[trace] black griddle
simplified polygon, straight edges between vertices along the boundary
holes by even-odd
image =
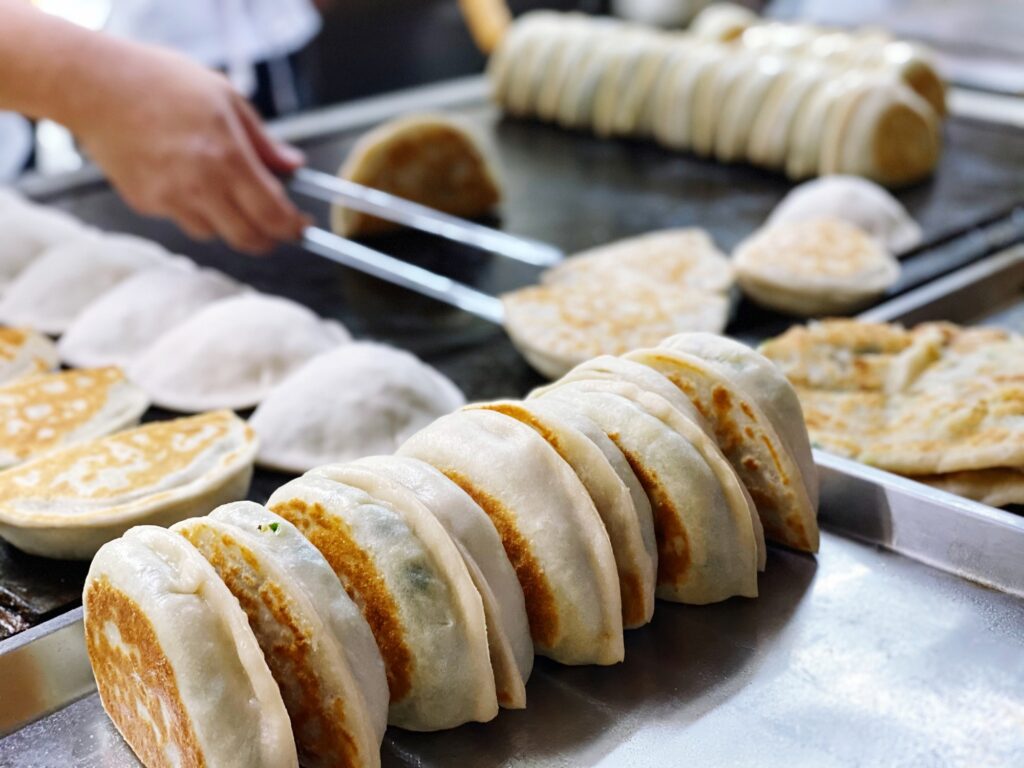
[[[727,165],[670,152],[644,142],[604,140],[543,124],[505,119],[483,99],[483,83],[469,83],[467,88],[440,88],[436,99],[421,90],[387,98],[387,115],[425,104],[465,118],[491,140],[499,158],[506,196],[497,227],[551,243],[570,253],[608,241],[664,227],[699,226],[708,230],[721,249],[728,251],[756,229],[792,185],[784,177],[744,165]],[[104,182],[79,181],[53,187],[40,197],[99,227],[150,237],[204,265],[214,267],[267,293],[283,295],[344,323],[357,338],[386,342],[410,350],[451,377],[471,400],[521,396],[542,381],[516,352],[501,329],[455,309],[289,246],[263,258],[244,257],[219,244],[195,244],[169,224],[136,216]],[[904,259],[904,275],[890,296],[932,280],[1024,236],[1024,130],[951,117],[944,127],[945,151],[934,178],[896,193],[925,232],[925,243]],[[0,640],[78,604],[87,566],[26,556],[0,541]],[[496,294],[535,281],[536,269],[493,257],[429,236],[403,231],[373,239],[371,246]],[[334,172],[357,137],[375,122],[347,118],[367,111],[359,105],[342,106],[320,116],[324,131],[303,129],[302,146],[313,168]],[[794,320],[741,302],[728,333],[751,342],[783,332]],[[257,469],[249,498],[261,502],[290,476]],[[325,223],[325,206],[303,200],[304,204]],[[164,418],[173,415],[154,409],[145,418]],[[347,124],[343,131],[330,128],[339,122]]]

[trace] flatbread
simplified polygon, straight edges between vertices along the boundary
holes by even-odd
[[[936,475],[911,476],[911,479],[921,482],[943,491],[954,494],[996,507],[1024,504],[1024,468],[995,468],[972,470]]]
[[[737,281],[746,295],[762,306],[782,312],[800,316],[847,313],[862,307],[881,296],[896,283],[900,275],[900,263],[864,231],[844,220],[832,217],[819,217],[771,225],[757,232],[739,245],[734,253]]]
[[[83,594],[83,604],[86,647],[103,707],[134,753],[147,766],[207,765],[228,768],[298,768],[295,745],[285,705],[242,609],[209,563],[184,538],[157,526],[140,526],[104,546],[92,561]]]
[[[6,468],[61,446],[106,435],[136,424],[150,403],[142,390],[128,381],[120,369],[112,367],[40,374],[16,380],[0,387],[0,421],[5,425],[0,437],[0,468]]]
[[[353,342],[312,358],[273,389],[254,412],[249,421],[261,441],[258,464],[287,472],[302,473],[322,464],[352,460],[364,455],[391,453],[411,435],[437,418],[461,407],[466,402],[460,390],[445,376],[410,353],[382,344]]]
[[[23,377],[52,370],[58,365],[58,355],[56,346],[49,338],[35,331],[24,328],[0,327],[0,386]]]
[[[469,406],[498,412],[514,418],[535,430],[575,472],[588,492],[608,534],[617,566],[624,629],[636,628],[649,622],[653,616],[657,568],[657,547],[655,539],[653,518],[647,506],[638,513],[627,487],[601,449],[570,422],[545,409],[539,400],[523,402],[508,400]]]
[[[738,595],[753,597],[757,595],[757,572],[760,556],[753,507],[739,480],[712,441],[704,432],[656,395],[629,384],[612,381],[580,381],[549,390],[541,399],[558,399],[595,422],[621,450],[644,487],[653,510],[658,553],[657,597],[690,604],[707,604]]]
[[[466,491],[488,514],[501,536],[505,551],[515,568],[525,595],[526,607],[536,652],[566,664],[615,664],[624,658],[621,603],[615,562],[609,538],[585,487],[556,451],[531,428],[503,414],[480,410],[464,410],[440,419],[411,438],[398,450],[400,455],[418,458],[433,465]]]
[[[129,376],[147,392],[156,405],[179,412],[194,412],[218,408],[242,409],[255,406],[268,395],[272,388],[313,357],[348,341],[351,337],[340,323],[324,320],[302,305],[282,298],[259,294],[248,294],[222,299],[208,305],[162,335],[129,365]]]
[[[60,339],[59,352],[63,362],[75,367],[128,366],[163,334],[214,301],[240,293],[244,287],[222,273],[212,270],[195,268],[191,262],[179,261],[138,272],[120,283],[88,305],[74,320]]]
[[[293,524],[320,550],[366,618],[383,656],[390,693],[389,723],[412,730],[427,731],[451,728],[469,721],[491,721],[498,711],[495,683],[489,655],[483,606],[463,559],[440,523],[422,505],[405,500],[393,505],[321,473],[302,476],[273,492],[266,506]]]
[[[170,525],[182,519],[206,513],[221,504],[244,497],[249,486],[256,449],[255,437],[246,424],[230,412],[222,411],[176,420],[150,423],[112,435],[56,449],[0,473],[0,535],[17,548],[33,554],[66,559],[89,559],[105,543],[115,538],[131,527],[139,524]]]
[[[245,612],[288,711],[302,764],[311,768],[331,768],[335,766],[380,766],[380,746],[387,723],[388,691],[383,661],[368,624],[320,552],[289,522],[253,502],[238,502],[220,507],[208,516],[182,521],[170,529],[186,538],[209,562]]]
[[[1024,466],[1024,413],[1020,405],[1020,383],[1024,378],[1024,338],[996,328],[962,328],[946,323],[923,324],[909,330],[896,325],[847,321],[829,321],[795,329],[763,345],[762,352],[774,361],[796,386],[813,442],[821,448],[895,472],[916,476]]]
[[[421,114],[402,117],[379,126],[359,139],[337,173],[341,178],[390,193],[456,216],[474,218],[490,212],[501,199],[501,188],[487,149],[471,131],[453,119],[439,115]],[[396,228],[395,224],[336,205],[331,209],[331,226],[334,232],[344,237],[358,237],[376,234]]]
[[[828,216],[843,219],[867,232],[892,253],[899,254],[916,247],[922,240],[922,231],[899,201],[881,186],[863,178],[845,175],[831,175],[802,184],[792,189],[774,208],[767,221],[768,225]]]
[[[695,356],[664,348],[637,351],[626,355],[627,359],[650,366],[667,377],[685,393],[712,427],[719,446],[755,502],[767,539],[803,551],[816,552],[820,543],[815,509],[811,502],[798,465],[766,415],[752,398],[716,370],[714,366]]]
[[[61,211],[22,202],[0,209],[0,281],[1,294],[27,267],[51,247],[62,245],[85,235],[88,231],[79,221]]]
[[[556,378],[580,363],[601,354],[619,354],[638,347],[656,344],[665,337],[687,330],[719,332],[725,328],[730,304],[723,296],[664,285],[619,271],[619,279],[614,287],[594,280],[562,284],[532,286],[502,296],[505,312],[505,328],[514,344],[533,367],[548,378]]]
[[[155,266],[168,259],[166,252],[156,243],[129,235],[92,234],[75,238],[51,248],[25,268],[10,284],[0,300],[0,322],[11,325],[26,326],[54,336],[63,333],[86,306],[119,283],[138,271]]]
[[[461,488],[432,466],[416,459],[398,456],[372,456],[344,465],[329,465],[319,468],[312,473],[332,477],[340,466],[344,471],[343,481],[385,501],[396,498],[402,490],[415,496],[443,526],[459,550],[483,602],[491,661],[499,704],[505,708],[522,708],[526,706],[526,685],[533,667],[534,655],[523,593],[514,569],[506,555],[499,534],[484,511]]]
[[[608,286],[617,281],[620,274],[624,272],[641,276],[653,282],[671,284],[674,288],[726,294],[733,286],[733,273],[729,260],[715,245],[706,231],[698,228],[689,227],[658,230],[619,240],[580,252],[542,273],[541,282],[546,285],[571,284],[595,279]]]

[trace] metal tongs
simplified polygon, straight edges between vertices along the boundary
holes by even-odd
[[[289,181],[290,188],[297,193],[391,221],[495,254],[536,266],[552,266],[565,257],[560,250],[547,244],[510,235],[433,209],[394,195],[311,169],[298,169]],[[306,250],[371,275],[457,307],[496,324],[503,323],[504,312],[501,299],[459,282],[385,254],[317,227],[307,227],[303,234],[302,245]]]

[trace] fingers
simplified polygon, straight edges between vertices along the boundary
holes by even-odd
[[[255,148],[249,141],[249,136],[240,124],[237,130],[238,154],[233,160],[235,181],[230,188],[233,199],[252,226],[265,238],[280,241],[297,240],[308,221],[287,196],[281,183],[261,160]]]
[[[202,211],[194,207],[189,206],[180,208],[172,213],[172,217],[181,229],[191,238],[198,241],[208,241],[213,239],[217,233],[213,225]]]
[[[259,159],[274,173],[285,174],[292,172],[305,163],[304,154],[295,147],[279,142],[269,135],[256,112],[243,96],[238,95],[235,105],[243,127]]]
[[[264,253],[272,249],[276,239],[264,233],[263,229],[244,212],[229,192],[225,190],[208,196],[205,213],[208,220],[215,223],[216,233],[232,247],[245,253],[256,255]]]

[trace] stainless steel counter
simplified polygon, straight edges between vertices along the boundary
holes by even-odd
[[[837,768],[851,766],[1024,766],[1024,602],[879,549],[825,532],[818,559],[772,548],[758,600],[735,599],[716,606],[688,607],[659,603],[652,626],[628,633],[626,663],[610,668],[568,668],[540,660],[529,684],[527,710],[501,712],[495,721],[434,734],[416,734],[389,729],[384,746],[384,766],[675,766],[688,765]],[[0,765],[12,768],[118,767],[138,765],[107,719],[94,693],[0,741]]]

